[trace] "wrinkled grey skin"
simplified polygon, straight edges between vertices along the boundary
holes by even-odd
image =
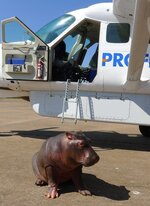
[[[71,179],[76,187],[77,191],[83,195],[91,195],[91,192],[85,189],[82,180],[82,167],[84,166],[86,167],[91,166],[99,161],[99,157],[89,144],[89,139],[81,132],[67,132],[48,139],[42,144],[40,151],[35,154],[32,159],[32,164],[33,170],[37,178],[35,184],[41,186],[48,184],[48,191],[47,198],[54,198],[58,197],[58,185],[62,183]]]

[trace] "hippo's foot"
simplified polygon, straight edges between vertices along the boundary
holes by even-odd
[[[52,185],[48,185],[48,193],[46,194],[47,198],[52,198],[53,199],[58,197],[59,195],[58,194],[58,190],[56,185],[54,184],[50,184]]]
[[[81,190],[78,190],[79,193],[85,196],[91,196],[92,195],[90,191],[85,189]]]
[[[43,181],[45,180],[37,179],[35,183],[35,185],[39,186],[43,186],[47,185],[47,182]]]

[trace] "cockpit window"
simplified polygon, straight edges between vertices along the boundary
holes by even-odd
[[[50,43],[52,41],[65,30],[75,21],[75,17],[69,14],[66,14],[62,16],[55,19],[47,24],[35,33],[46,43]]]
[[[106,41],[110,43],[127,43],[129,41],[130,31],[130,25],[127,23],[110,23],[109,25],[108,23],[107,30]]]

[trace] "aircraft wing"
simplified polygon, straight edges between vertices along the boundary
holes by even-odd
[[[134,14],[135,4],[136,0],[113,0],[113,13],[119,16],[125,17],[128,18],[132,17]]]
[[[114,14],[121,16],[127,17],[129,18],[133,16],[133,30],[131,36],[132,40],[131,44],[130,55],[128,71],[127,77],[127,81],[139,81],[141,76],[142,70],[147,49],[150,37],[150,0],[113,0],[113,8]]]

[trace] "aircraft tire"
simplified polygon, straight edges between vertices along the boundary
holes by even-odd
[[[150,137],[150,126],[139,125],[139,129],[141,133],[144,137]]]

